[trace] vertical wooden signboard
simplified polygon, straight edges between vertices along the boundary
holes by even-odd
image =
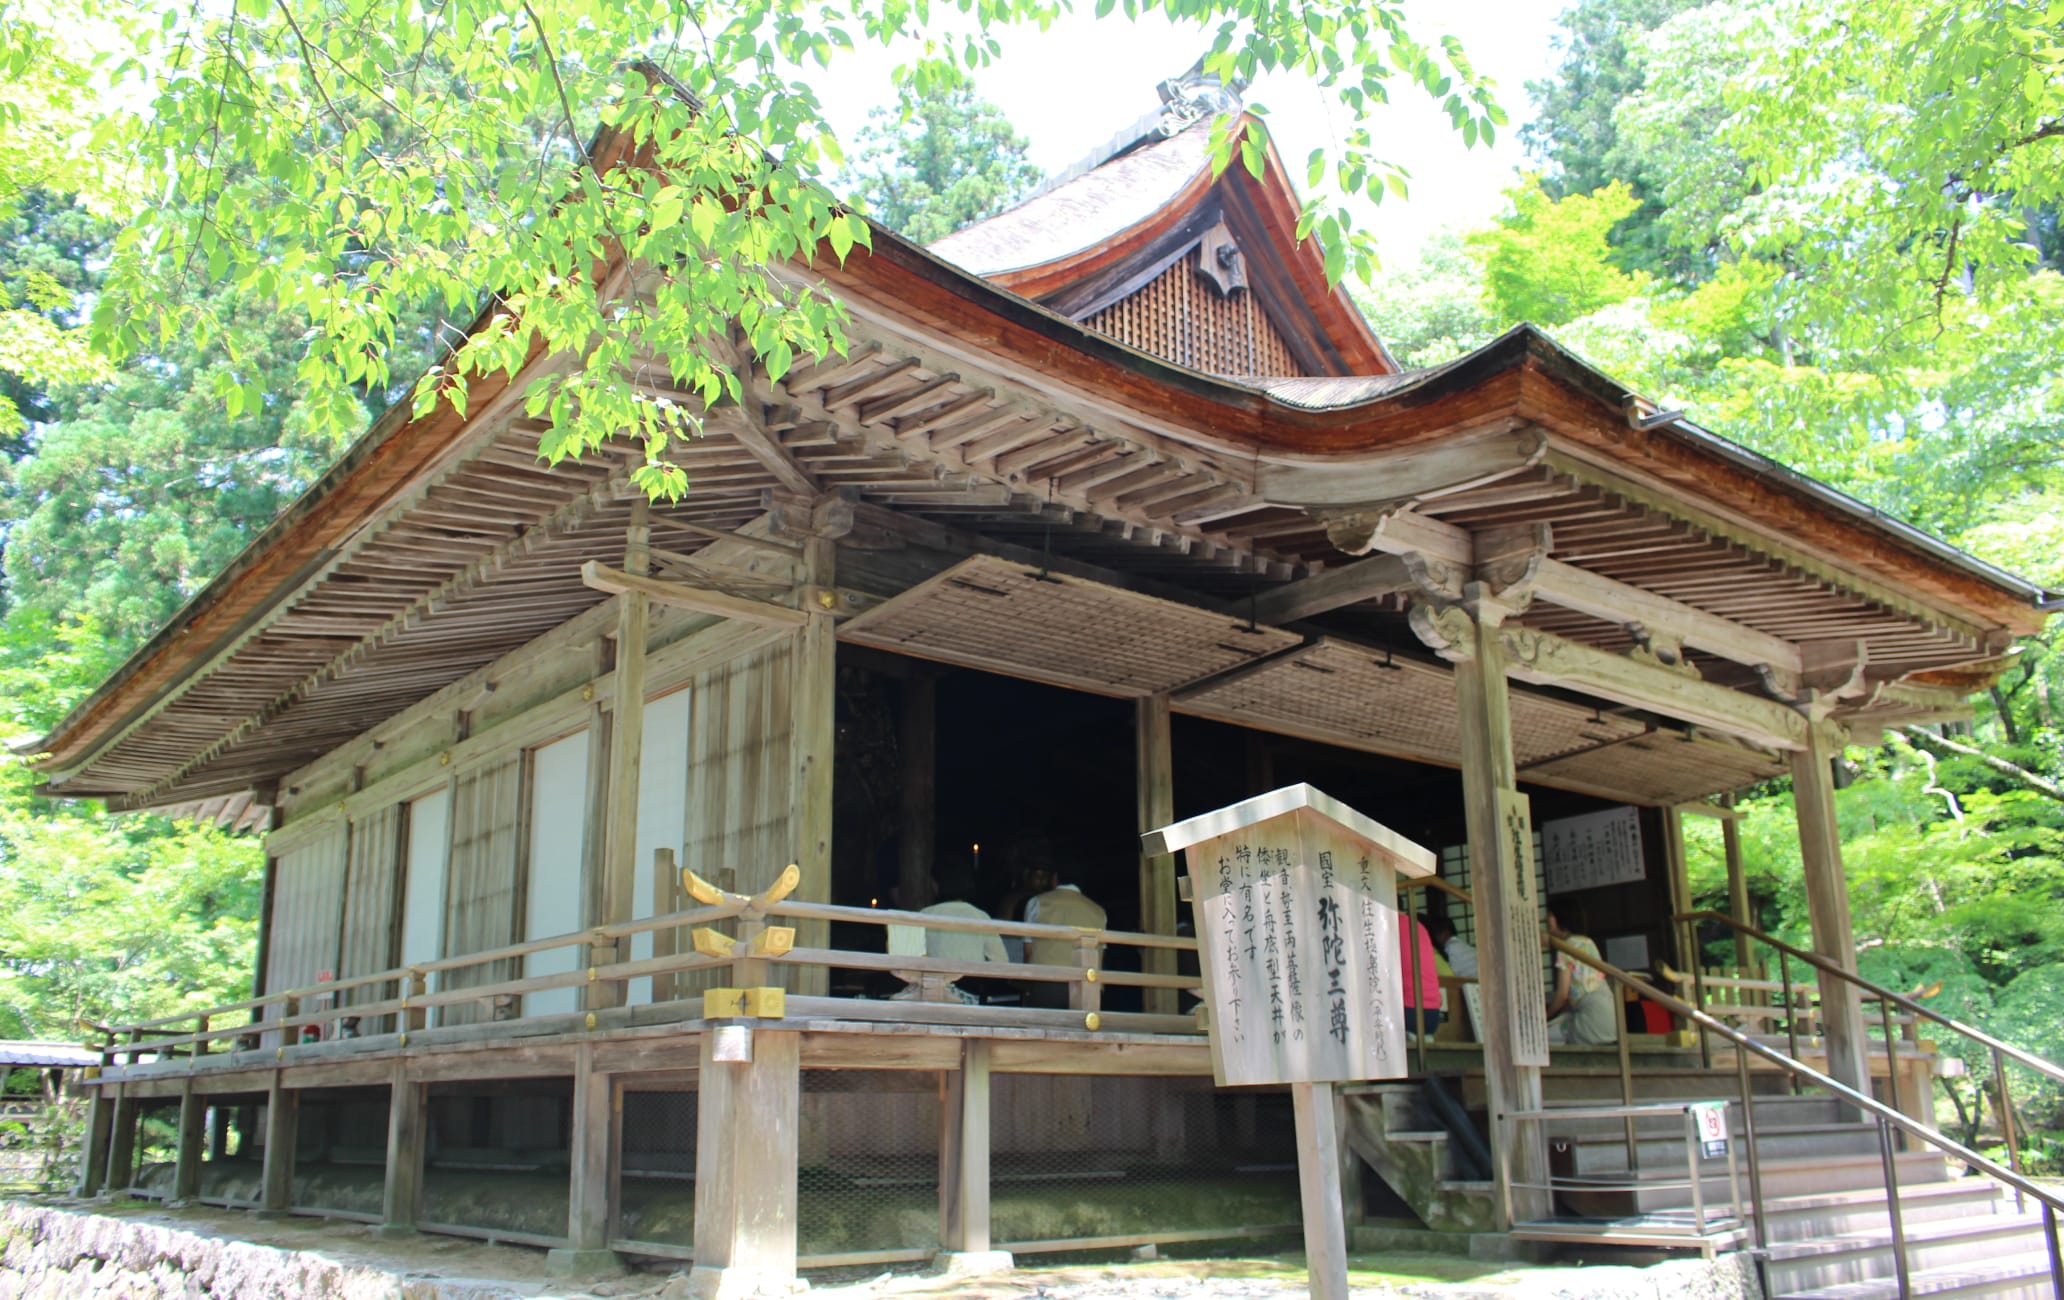
[[[1205,993],[1210,1009],[1209,1038],[1218,1085],[1289,1084],[1295,1111],[1307,1251],[1314,1300],[1346,1298],[1345,1243],[1333,1083],[1405,1076],[1404,980],[1398,944],[1396,876],[1433,874],[1435,855],[1307,785],[1301,783],[1145,834],[1142,850],[1150,856],[1184,851]]]

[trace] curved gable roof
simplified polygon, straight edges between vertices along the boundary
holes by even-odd
[[[1198,244],[1209,230],[1222,223],[1236,240],[1247,264],[1249,281],[1271,320],[1310,373],[1325,375],[1387,375],[1399,369],[1342,285],[1329,284],[1317,244],[1295,238],[1300,200],[1272,143],[1265,144],[1263,173],[1257,177],[1238,164],[1214,175],[1209,120],[1162,138],[1157,130],[1084,173],[931,245],[928,251],[975,275],[1078,321],[1127,296]],[[1256,122],[1244,114],[1231,128],[1236,140]]]

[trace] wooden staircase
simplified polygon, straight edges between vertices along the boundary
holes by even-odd
[[[1625,1117],[1600,1117],[1597,1107],[1619,1101],[1618,1079],[1602,1080],[1595,1071],[1544,1072],[1545,1126],[1557,1190],[1555,1218],[1513,1226],[1512,1237],[1566,1245],[1757,1251],[1770,1300],[1890,1300],[1901,1295],[1878,1127],[1832,1097],[1760,1091],[1753,1098],[1764,1243],[1755,1240],[1743,1123],[1734,1071],[1678,1068],[1636,1072],[1637,1103],[1726,1099],[1737,1172],[1731,1180],[1725,1160],[1700,1163],[1706,1232],[1693,1232],[1682,1113],[1642,1113],[1636,1120],[1631,1164]],[[1906,1243],[1908,1296],[2054,1298],[2055,1294],[2039,1206],[2018,1206],[2013,1195],[1988,1179],[1968,1176],[1932,1147],[1911,1140],[1896,1155],[1900,1210]],[[1460,1176],[1451,1134],[1439,1127],[1414,1083],[1384,1083],[1343,1090],[1347,1144],[1431,1229],[1488,1232],[1494,1216],[1492,1184]],[[1676,1186],[1625,1187],[1637,1177]],[[1581,1113],[1557,1119],[1555,1109]]]

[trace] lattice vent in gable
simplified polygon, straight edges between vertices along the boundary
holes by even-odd
[[[1306,375],[1251,288],[1225,295],[1199,271],[1199,250],[1193,249],[1133,294],[1086,318],[1083,323],[1128,345],[1210,375]]]

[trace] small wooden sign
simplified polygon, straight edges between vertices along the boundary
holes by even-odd
[[[1219,1085],[1288,1084],[1293,1103],[1310,1288],[1313,1300],[1347,1300],[1346,1243],[1340,1176],[1341,1147],[1332,1084],[1407,1074],[1395,875],[1432,875],[1436,856],[1309,786],[1300,783],[1143,835],[1143,850],[1149,857],[1184,851],[1205,992],[1214,1071]]]
[[[1543,980],[1543,940],[1534,920],[1541,909],[1529,799],[1525,794],[1510,790],[1497,791],[1501,833],[1500,862],[1492,868],[1506,872],[1505,904],[1510,918],[1504,928],[1507,977],[1506,987],[1508,1030],[1514,1064],[1546,1068],[1551,1062],[1546,1026],[1546,998]]]
[[[1431,875],[1436,855],[1307,785],[1290,786],[1143,836],[1148,855],[1185,851],[1209,1019],[1214,1071],[1221,1086],[1399,1078],[1407,1072],[1395,875]]]

